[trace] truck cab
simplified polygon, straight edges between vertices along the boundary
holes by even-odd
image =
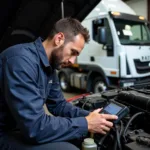
[[[86,89],[87,91],[98,92],[104,91],[109,88],[124,87],[136,85],[142,86],[144,84],[148,84],[150,80],[149,78],[150,74],[150,35],[149,24],[146,19],[142,16],[137,15],[130,7],[120,0],[116,0],[112,1],[108,0],[102,0],[86,17],[82,22],[85,27],[89,29],[90,36],[91,38],[89,44],[86,45],[80,55],[77,59],[75,64],[70,68],[63,69],[59,72],[60,82],[61,86],[63,90],[70,89],[71,87],[75,87],[81,89]],[[66,72],[69,72],[70,77],[65,76]]]

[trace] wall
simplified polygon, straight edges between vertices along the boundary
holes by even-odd
[[[141,15],[147,18],[148,20],[148,12],[147,14],[148,9],[148,7],[147,9],[148,4],[147,0],[132,0],[125,2],[138,14],[136,15]]]

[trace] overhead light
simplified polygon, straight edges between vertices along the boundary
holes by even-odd
[[[116,16],[120,16],[120,12],[111,12],[111,14]]]
[[[141,20],[145,20],[146,19],[142,16],[139,16],[140,21]]]

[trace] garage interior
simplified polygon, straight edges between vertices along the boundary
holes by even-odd
[[[148,84],[150,77],[145,74],[150,72],[150,55],[147,51],[150,50],[150,44],[148,43],[144,44],[139,42],[139,43],[130,44],[131,47],[127,47],[127,49],[133,49],[137,46],[139,50],[144,50],[145,46],[147,50],[141,57],[143,58],[136,59],[131,67],[129,66],[127,55],[125,53],[125,59],[122,55],[117,59],[120,63],[117,67],[121,69],[121,59],[124,58],[126,65],[122,67],[131,83],[132,83],[131,74],[132,73],[131,68],[134,64],[139,65],[136,69],[147,70],[147,72],[142,72],[138,72],[141,78],[144,79],[144,84],[136,89],[133,85],[129,83],[130,86],[122,86],[120,89],[119,85],[123,85],[125,80],[125,74],[123,77],[123,83],[120,81],[121,77],[121,73],[113,70],[111,72],[113,77],[109,77],[114,85],[117,81],[117,85],[114,89],[113,85],[110,89],[104,87],[98,92],[96,92],[90,88],[88,89],[89,86],[94,86],[91,82],[95,82],[95,80],[91,80],[90,83],[83,86],[87,88],[86,89],[78,87],[77,81],[84,84],[81,74],[84,69],[87,74],[89,68],[84,66],[84,63],[80,65],[76,63],[69,71],[64,72],[69,80],[69,89],[65,90],[61,87],[65,98],[67,101],[76,106],[89,111],[93,111],[101,106],[105,106],[110,101],[115,99],[117,103],[121,103],[120,107],[126,108],[126,104],[132,113],[125,118],[124,122],[120,121],[119,128],[118,126],[119,132],[115,130],[115,136],[106,137],[110,143],[116,138],[114,146],[114,150],[148,150],[150,147],[150,132],[149,128],[150,122],[150,85]],[[85,25],[91,24],[96,26],[96,31],[104,32],[105,31],[103,25],[106,24],[106,20],[102,20],[103,18],[98,22],[98,16],[94,21],[84,23],[86,17],[95,9],[100,2],[100,0],[25,0],[6,0],[0,2],[0,54],[6,49],[11,46],[22,43],[33,42],[36,38],[40,37],[45,40],[50,30],[53,26],[55,22],[64,17],[71,17],[76,18]],[[137,17],[135,19],[133,14],[127,16],[124,12],[110,11],[110,17],[106,17],[107,19],[113,17],[114,25],[110,26],[111,27],[110,31],[116,30],[117,35],[112,35],[112,39],[117,36],[117,40],[121,43],[118,45],[129,46],[128,43],[122,44],[120,39],[121,33],[119,29],[117,31],[117,25],[115,26],[118,23],[118,28],[124,27],[129,31],[132,25],[134,26],[138,22],[140,26],[142,39],[146,33],[142,33],[145,27],[149,34],[150,24],[150,0],[121,0],[135,12]],[[102,139],[95,142],[97,142],[101,150],[113,150],[104,141],[105,139],[98,135],[91,134],[90,137],[96,139]],[[109,50],[109,45],[104,43],[102,47],[103,51],[106,56],[114,56],[117,52],[113,54]],[[85,81],[90,75],[90,79],[98,77],[94,74],[90,73],[86,76],[82,75]],[[78,70],[77,79],[76,81],[72,75],[72,70]],[[90,61],[94,62],[97,56],[91,54]],[[51,115],[46,106],[44,105],[45,114]],[[62,85],[68,84],[65,77],[62,80]],[[113,80],[116,74],[119,76],[119,80]],[[82,150],[98,150],[87,147]],[[132,36],[130,32],[126,32],[128,38]],[[140,84],[141,80],[136,76],[133,80],[137,79]],[[100,34],[96,33],[95,39],[99,36],[104,34]],[[143,59],[143,65],[140,64],[140,59]],[[86,56],[82,56],[77,60],[81,60]],[[95,41],[98,43],[96,40],[92,40],[92,45]],[[119,137],[122,141],[121,143],[117,138]],[[123,133],[122,124],[124,125],[124,131]],[[87,18],[90,20],[94,16]],[[103,28],[102,30],[97,30],[98,28]],[[73,88],[73,83],[77,85]],[[130,54],[134,53],[129,53],[128,55],[131,59]],[[106,72],[109,72],[109,66]],[[110,20],[107,24],[112,23]],[[114,0],[106,0],[111,2]],[[117,22],[117,18],[121,22]],[[125,23],[125,19],[129,22]],[[124,26],[120,24],[124,22]],[[127,113],[131,112],[127,109]],[[120,17],[125,17],[124,20]],[[128,17],[134,18],[133,20],[129,18]],[[142,73],[145,75],[142,78]],[[136,117],[141,118],[136,120]],[[114,44],[113,46],[119,47]],[[131,126],[130,130],[127,129]],[[121,148],[124,143],[123,149]],[[61,85],[61,79],[60,81],[60,87]],[[100,83],[102,87],[103,83]],[[99,37],[102,41],[104,40]],[[150,37],[150,35],[146,36]]]
[[[1,28],[0,33],[0,50],[1,52],[8,47],[15,44],[33,41],[35,39],[39,36],[40,36],[44,39],[46,37],[49,30],[57,20],[58,20],[62,17],[61,2],[63,1],[59,0],[52,1],[46,0],[43,1],[39,0],[34,0],[30,1],[26,0],[5,0],[4,2],[0,1],[0,24]],[[82,21],[89,12],[90,11],[98,4],[99,0],[88,0],[88,2],[84,0],[75,0],[77,1],[71,0],[64,0],[64,17],[71,16],[76,18]],[[149,22],[150,19],[150,12],[149,6],[150,8],[150,4],[149,0],[124,0],[124,2],[132,8],[137,14],[137,15],[141,15],[145,17]],[[45,11],[39,11],[43,9],[43,7]],[[28,32],[25,35],[24,32]],[[68,99],[68,94],[66,94],[66,95]],[[18,32],[22,32],[23,33],[18,33]],[[27,23],[30,22],[30,24]],[[33,10],[34,7],[34,12]]]

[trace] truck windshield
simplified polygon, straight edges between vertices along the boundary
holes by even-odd
[[[150,31],[146,23],[142,22],[132,21],[120,19],[114,19],[115,26],[117,31],[117,34],[120,40],[121,44],[126,45],[150,45]]]

